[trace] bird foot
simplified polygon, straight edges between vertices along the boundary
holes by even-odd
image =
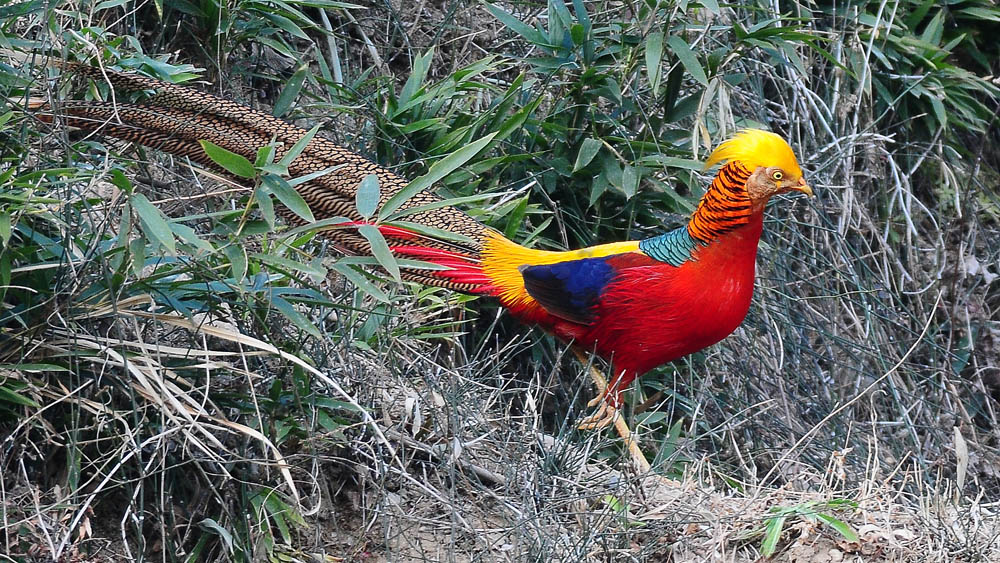
[[[606,395],[606,384],[605,389],[587,403],[587,408],[592,408],[597,406],[603,403],[603,406],[607,406],[607,403],[603,402]]]
[[[600,403],[598,410],[593,414],[587,417],[580,422],[578,426],[579,430],[589,430],[602,429],[612,424],[618,415],[618,410],[604,401],[604,397],[599,396],[588,403],[587,407],[593,407]]]

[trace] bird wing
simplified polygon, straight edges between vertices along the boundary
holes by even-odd
[[[520,268],[525,289],[529,295],[551,314],[570,321],[582,324],[591,324],[595,319],[593,311],[604,289],[616,272],[604,257],[565,261],[553,264],[526,266]]]
[[[573,322],[586,325],[592,324],[597,320],[596,309],[604,292],[615,279],[623,268],[650,264],[655,262],[641,252],[629,252],[620,254],[571,260],[541,265],[526,265],[519,268],[522,276],[525,290],[539,305],[552,315]]]

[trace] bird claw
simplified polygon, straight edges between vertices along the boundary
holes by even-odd
[[[618,414],[618,409],[608,403],[608,386],[601,376],[601,380],[598,384],[600,392],[591,400],[585,405],[589,408],[597,407],[597,411],[584,419],[578,424],[578,429],[583,430],[600,430],[614,423]],[[595,374],[600,375],[595,369]]]
[[[584,430],[597,430],[602,429],[612,424],[619,413],[616,408],[603,401],[604,397],[600,396],[588,403],[588,407],[594,407],[599,401],[601,404],[597,411],[580,422],[577,429]]]
[[[605,397],[605,393],[600,393],[587,403],[587,408],[592,408],[597,406],[603,403]],[[603,406],[608,406],[605,402]]]

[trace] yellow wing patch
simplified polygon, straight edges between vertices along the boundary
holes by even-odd
[[[544,265],[586,258],[595,258],[631,252],[639,252],[639,241],[628,241],[604,244],[571,251],[549,251],[530,249],[517,244],[507,239],[497,232],[493,231],[487,234],[482,255],[482,270],[500,289],[499,297],[506,306],[527,306],[536,302],[525,290],[522,274],[518,268],[525,265]]]

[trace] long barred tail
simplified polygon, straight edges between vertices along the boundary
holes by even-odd
[[[184,157],[228,176],[206,154],[199,143],[203,139],[254,161],[258,148],[277,140],[276,159],[280,159],[307,131],[260,111],[190,88],[143,76],[56,60],[50,64],[70,73],[110,84],[118,92],[154,92],[143,103],[118,103],[102,101],[62,101],[56,110],[46,107],[39,108],[38,117],[48,121],[58,118],[69,126],[136,143]],[[433,208],[419,211],[405,217],[409,222],[462,235],[463,241],[443,240],[397,227],[378,226],[392,249],[399,257],[419,259],[447,267],[441,270],[407,269],[402,272],[405,279],[473,294],[494,293],[493,283],[483,271],[482,258],[486,242],[500,235],[453,206],[432,206],[442,200],[433,193],[423,191],[416,194],[398,209],[403,210],[429,205]],[[316,218],[347,217],[355,227],[366,222],[355,207],[355,196],[361,182],[369,174],[378,176],[381,193],[380,207],[408,183],[396,174],[317,135],[289,166],[289,175],[299,177],[336,167],[334,171],[297,185],[296,189],[306,202]],[[340,225],[320,233],[348,253],[370,255],[370,244],[355,229]],[[301,224],[303,220],[282,207],[279,213],[290,223]]]

